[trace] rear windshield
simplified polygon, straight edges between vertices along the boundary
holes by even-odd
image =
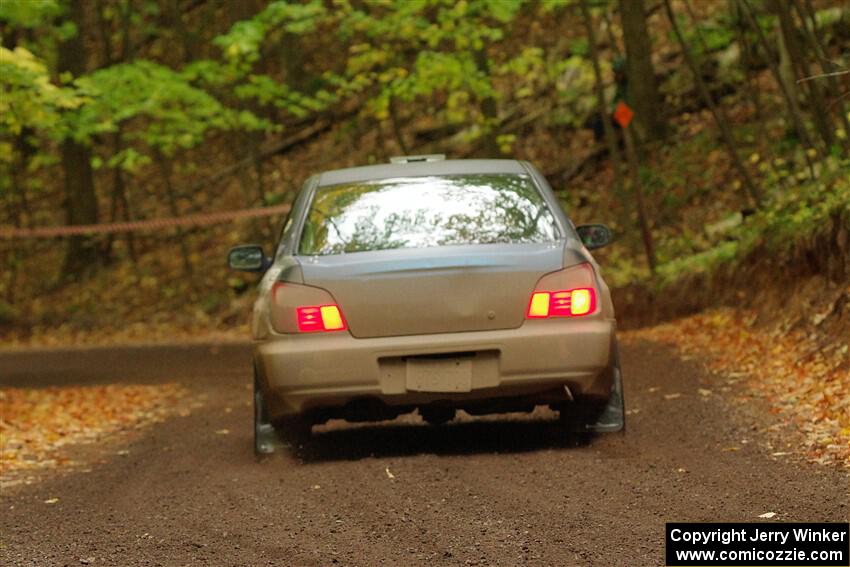
[[[480,174],[395,178],[323,187],[317,190],[304,226],[299,248],[300,255],[328,255],[380,250],[474,244],[551,242],[559,238],[559,233],[554,216],[529,176],[513,174]]]

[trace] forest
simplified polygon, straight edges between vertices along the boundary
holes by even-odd
[[[847,329],[850,202],[850,7],[841,0],[277,0],[4,0],[0,5],[0,202],[0,330],[8,344],[92,342],[243,331],[254,280],[226,272],[223,259],[229,246],[250,240],[272,246],[290,201],[309,174],[338,167],[383,162],[398,154],[444,153],[450,157],[513,157],[532,161],[544,172],[575,222],[604,222],[615,232],[616,244],[599,253],[626,327],[722,305],[790,316],[796,324],[822,312],[829,336]],[[623,103],[635,119],[625,128],[614,118]]]
[[[2,564],[102,564],[111,553],[117,564],[268,564],[278,555],[293,564],[480,564],[658,565],[662,556],[664,521],[847,520],[847,473],[850,469],[850,2],[846,0],[0,0],[0,483]],[[545,175],[574,224],[605,223],[613,235],[610,245],[592,252],[613,294],[628,434],[602,436],[586,447],[568,447],[541,413],[498,421],[468,416],[431,429],[415,413],[375,425],[318,424],[312,452],[295,450],[261,466],[249,451],[258,413],[248,324],[260,275],[227,270],[228,249],[251,242],[273,251],[292,201],[310,175],[339,168],[388,162],[395,155],[528,159]],[[39,484],[53,470],[80,471]],[[499,471],[482,484],[481,470]]]

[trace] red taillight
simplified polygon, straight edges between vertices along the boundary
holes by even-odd
[[[304,306],[296,308],[298,329],[300,332],[333,331],[346,330],[346,323],[338,306],[336,305],[324,305],[322,306]]]
[[[527,318],[571,317],[588,315],[594,312],[596,307],[596,293],[594,288],[577,288],[569,290],[534,292],[531,297],[527,311]]]

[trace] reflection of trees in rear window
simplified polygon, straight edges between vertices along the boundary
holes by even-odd
[[[399,178],[325,187],[317,190],[303,230],[299,251],[301,255],[325,255],[376,250],[474,244],[549,242],[559,238],[553,215],[530,178],[525,175],[503,174],[480,174]]]

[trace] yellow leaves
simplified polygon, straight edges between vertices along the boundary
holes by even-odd
[[[34,54],[25,48],[18,45],[13,51],[4,47],[0,47],[0,64],[14,65],[21,68],[40,74],[46,73],[46,66],[40,59],[36,58]]]
[[[706,322],[715,328],[725,328],[730,322],[730,315],[725,312],[719,311],[712,314],[706,318]]]
[[[502,134],[498,136],[496,140],[501,152],[507,155],[511,154],[515,143],[517,138],[515,134]]]
[[[101,386],[31,389],[15,388],[0,390],[0,481],[7,481],[20,471],[58,467],[71,462],[58,453],[66,445],[99,441],[114,433],[135,429],[163,420],[185,394],[185,390],[174,383],[160,386],[110,385]]]
[[[785,425],[799,430],[804,436],[803,450],[814,463],[850,465],[850,354],[844,344],[825,345],[806,332],[763,329],[748,326],[755,314],[744,310],[722,309],[709,311],[670,323],[626,334],[633,337],[671,344],[687,357],[698,356],[706,360],[707,367],[715,373],[725,376],[728,384],[742,378],[751,394],[770,402],[770,411],[784,419]],[[711,390],[701,389],[697,392],[704,397],[711,395]]]
[[[150,290],[157,288],[159,284],[157,279],[152,276],[145,276],[141,278],[140,284],[143,289]]]

